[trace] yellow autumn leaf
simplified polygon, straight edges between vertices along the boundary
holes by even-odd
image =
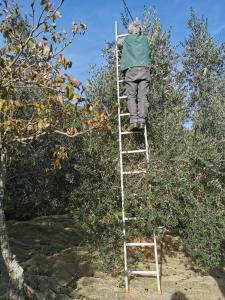
[[[29,131],[33,130],[33,125],[29,124],[27,127],[28,132]]]
[[[61,169],[61,164],[59,159],[57,159],[53,161],[53,165],[55,170],[60,169]]]
[[[43,121],[41,120],[39,120],[37,125],[39,130],[42,130],[44,126]]]
[[[81,82],[77,79],[74,77],[70,75],[69,77],[68,75],[68,78],[72,85],[77,88],[78,87],[80,86]]]
[[[70,135],[73,135],[77,133],[77,129],[73,127],[71,127],[67,129],[67,133]]]
[[[93,106],[89,104],[86,106],[87,113],[88,112],[94,111],[93,110]]]
[[[55,78],[55,82],[58,83],[64,83],[65,82],[65,78],[58,76]]]
[[[81,95],[78,93],[77,92],[74,96],[74,99],[81,99]]]
[[[72,100],[74,96],[73,91],[73,87],[70,83],[66,88],[66,92],[65,90],[66,93],[66,97],[70,100]]]
[[[59,11],[56,11],[55,16],[55,18],[61,18],[62,17]]]
[[[112,132],[112,126],[108,125],[106,125],[106,127],[107,131]]]
[[[46,32],[47,31],[47,27],[46,23],[43,23],[42,28],[43,32]]]
[[[58,95],[57,97],[57,101],[61,104],[63,104],[64,100],[63,96],[62,95]]]
[[[28,43],[28,48],[32,50],[35,48],[35,44],[31,39]]]
[[[87,85],[87,89],[90,90],[92,89],[93,85],[93,84],[90,80]]]
[[[6,105],[6,100],[0,99],[0,110],[2,113],[5,109]]]

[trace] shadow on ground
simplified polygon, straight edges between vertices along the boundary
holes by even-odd
[[[30,221],[23,222],[11,221],[7,223],[11,246],[19,261],[24,266],[26,277],[26,281],[34,290],[34,300],[73,300],[77,299],[106,300],[181,300],[220,300],[225,299],[225,272],[221,269],[214,270],[210,275],[204,275],[197,271],[192,269],[185,254],[181,250],[179,244],[179,238],[168,235],[159,254],[161,254],[162,269],[162,296],[156,293],[157,287],[155,278],[143,277],[134,276],[130,281],[130,295],[124,294],[124,284],[123,277],[116,278],[104,273],[93,270],[90,264],[90,258],[84,246],[85,235],[72,219],[66,216],[54,216],[40,217]],[[7,299],[4,295],[7,289],[8,283],[7,273],[1,260],[0,262],[0,299]],[[137,268],[141,270],[146,268],[146,264],[143,261]],[[155,264],[150,262],[149,267],[155,268]]]
[[[189,300],[184,293],[180,292],[175,292],[171,297],[171,299],[169,300]]]
[[[217,268],[210,272],[210,275],[214,278],[224,297],[225,300],[225,272],[223,268]]]
[[[65,216],[54,216],[40,217],[33,220],[24,222],[10,221],[7,223],[10,240],[10,244],[13,252],[24,268],[26,281],[34,290],[35,294],[35,299],[61,299],[65,300],[74,298],[69,296],[76,288],[76,283],[79,278],[85,276],[92,276],[93,272],[88,262],[89,260],[87,252],[83,248],[84,235],[78,227],[74,223],[71,217]],[[2,298],[6,291],[8,284],[7,274],[4,266],[1,260],[0,265],[1,274],[0,283],[0,294]]]

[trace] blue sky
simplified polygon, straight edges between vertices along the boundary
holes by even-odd
[[[91,64],[100,65],[102,62],[101,49],[105,46],[106,42],[114,40],[114,24],[116,20],[120,22],[120,16],[123,11],[123,4],[122,0],[65,0],[64,4],[61,10],[62,18],[60,21],[60,28],[62,25],[65,29],[69,29],[73,20],[78,22],[81,21],[88,25],[88,32],[83,36],[78,38],[65,52],[66,57],[73,61],[73,67],[70,72],[76,77],[85,83],[88,78]],[[202,15],[208,18],[209,32],[220,42],[225,41],[225,0],[135,0],[126,0],[128,6],[133,16],[141,19],[144,7],[150,8],[151,7],[155,8],[160,19],[164,30],[168,30],[172,25],[172,33],[171,40],[173,44],[183,41],[188,34],[187,22],[190,11],[190,7],[193,7],[199,17]],[[18,0],[23,6],[24,13],[28,11],[30,0]],[[120,26],[122,34],[125,29]]]

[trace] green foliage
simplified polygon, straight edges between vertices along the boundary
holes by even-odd
[[[225,66],[224,61],[224,45],[218,45],[214,42],[207,29],[207,22],[204,18],[199,19],[192,10],[191,15],[188,25],[191,30],[191,33],[185,43],[183,62],[184,70],[186,81],[186,88],[189,95],[188,103],[194,113],[193,119],[195,131],[199,131],[204,134],[216,137],[221,132],[220,137],[224,136],[224,70]]]
[[[20,220],[29,219],[34,217],[43,215],[60,214],[65,213],[66,207],[68,204],[67,196],[75,186],[71,185],[68,175],[73,172],[73,170],[68,163],[68,160],[63,160],[61,169],[54,167],[54,154],[59,148],[62,142],[47,135],[38,141],[34,141],[18,149],[14,149],[8,153],[8,172],[6,178],[5,214],[7,218],[15,218]],[[77,175],[74,171],[74,176],[78,176]],[[69,159],[72,161],[73,157]]]
[[[137,179],[129,178],[126,183],[127,204],[126,208],[130,216],[139,216],[141,221],[133,223],[128,231],[128,237],[132,240],[140,240],[151,235],[153,228],[160,226],[179,232],[186,252],[202,269],[209,270],[217,266],[223,262],[223,244],[225,231],[224,200],[224,121],[224,84],[223,71],[224,65],[222,57],[223,47],[215,44],[207,31],[207,25],[204,19],[198,19],[192,11],[189,23],[191,33],[184,45],[184,55],[178,55],[175,48],[170,45],[170,33],[163,32],[159,21],[152,12],[145,12],[145,30],[148,34],[151,50],[151,85],[149,97],[150,104],[148,128],[151,150],[148,176]],[[121,257],[121,227],[118,222],[120,216],[119,181],[119,170],[115,175],[115,168],[118,164],[118,142],[112,134],[106,142],[104,134],[95,135],[92,145],[88,142],[98,163],[89,162],[92,169],[92,176],[84,176],[87,180],[83,181],[84,185],[73,193],[72,199],[75,204],[80,195],[79,205],[72,208],[74,215],[84,222],[87,231],[91,233],[90,242],[100,256],[99,261],[109,269],[113,269],[114,262]],[[95,74],[93,94],[98,96],[108,108],[116,102],[115,79],[115,69],[110,52],[106,48],[107,62],[105,68],[101,69]],[[130,140],[123,142],[127,149],[135,149],[141,146],[142,140]],[[126,158],[124,163],[130,169],[138,163],[132,158]],[[112,113],[112,133],[116,132],[115,114]],[[93,173],[97,175],[98,181],[93,183]],[[188,119],[189,125],[188,130],[184,125]],[[106,154],[110,161],[105,162]],[[183,61],[183,69],[179,66]],[[84,161],[89,165],[87,157]]]
[[[134,222],[127,234],[131,240],[147,239],[152,233],[153,228],[160,226],[178,232],[182,239],[185,251],[201,269],[210,270],[223,263],[223,250],[225,230],[225,125],[224,88],[225,84],[224,73],[224,45],[217,45],[207,31],[207,22],[197,17],[192,10],[189,22],[190,34],[183,45],[183,53],[178,54],[177,49],[170,44],[170,32],[163,32],[159,20],[153,11],[144,11],[144,30],[148,36],[151,49],[151,86],[149,94],[150,106],[148,120],[148,128],[150,147],[150,161],[147,176],[126,178],[126,193],[127,197],[126,208],[129,216],[140,216],[140,221]],[[61,138],[43,139],[39,147],[35,142],[31,148],[21,149],[21,153],[13,163],[8,177],[18,175],[7,183],[7,195],[8,215],[16,217],[29,217],[40,214],[70,212],[87,234],[87,239],[94,261],[102,269],[114,272],[122,271],[122,232],[117,115],[117,100],[115,66],[115,60],[113,52],[113,43],[109,43],[103,51],[106,61],[105,65],[97,70],[93,69],[86,94],[88,105],[81,107],[68,104],[66,117],[62,127],[68,129],[68,124],[79,131],[85,130],[86,114],[93,117],[91,121],[97,129],[80,136],[74,141]],[[60,161],[60,168],[56,171],[53,166],[54,155],[61,144],[66,149],[68,158]],[[122,142],[127,149],[135,149],[143,147],[143,139],[128,138]],[[127,156],[124,161],[125,168],[143,167],[141,154],[137,159]],[[15,185],[21,201],[16,212],[13,208]],[[107,117],[108,123],[103,126],[104,130],[98,128],[98,122]],[[28,175],[32,168],[39,172]],[[48,172],[43,177],[43,171],[47,168]],[[24,206],[24,201],[29,202],[29,206]],[[77,102],[85,100],[78,97]],[[31,213],[25,213],[28,207]],[[126,126],[127,120],[121,125]],[[126,103],[123,108],[125,113]]]
[[[117,149],[111,145],[115,143],[115,134],[111,135],[104,133],[97,131],[88,135],[82,143],[83,151],[77,156],[74,168],[79,174],[79,185],[71,193],[69,210],[73,214],[75,219],[88,234],[88,241],[90,245],[90,249],[94,255],[99,255],[95,250],[104,248],[106,251],[101,251],[101,256],[105,257],[106,261],[111,260],[111,258],[118,259],[115,253],[116,245],[122,237],[120,222],[121,214],[119,179],[119,171],[116,167]]]

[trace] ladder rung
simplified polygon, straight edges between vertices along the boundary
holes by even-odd
[[[126,99],[128,97],[125,95],[123,96],[119,96],[119,99]]]
[[[125,80],[120,80],[117,82],[121,83],[125,82]]]
[[[120,115],[121,117],[124,116],[130,116],[130,113],[121,113]]]
[[[123,151],[120,153],[124,154],[135,153],[141,153],[146,152],[146,149],[142,150],[143,149],[139,150],[133,150]]]
[[[144,132],[140,131],[128,131],[126,132],[120,132],[121,135],[136,134],[138,133],[139,134]]]
[[[138,271],[134,270],[136,271],[128,271],[133,274],[144,275],[153,275],[157,276],[157,271],[146,271],[148,270],[144,271]]]
[[[137,247],[135,246],[142,247],[149,247],[147,246],[152,247],[156,246],[155,245],[154,243],[144,242],[135,242],[137,243],[134,242],[132,243],[126,243],[126,246],[131,247]]]
[[[124,219],[125,221],[136,220],[139,218],[135,217],[125,217]]]
[[[120,67],[120,64],[118,64],[118,67]]]
[[[120,38],[125,37],[129,35],[128,33],[124,34],[117,35],[117,39]]]
[[[121,172],[124,174],[137,174],[146,173],[146,170],[135,170],[133,171],[127,171]]]

